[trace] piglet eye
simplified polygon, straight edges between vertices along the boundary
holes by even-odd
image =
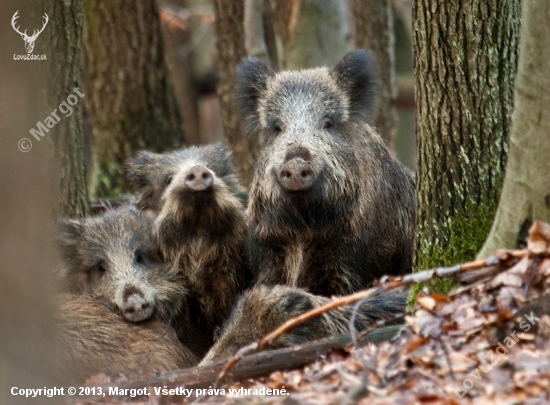
[[[168,185],[172,182],[173,176],[171,175],[169,175],[167,176],[165,181],[166,185]]]
[[[325,121],[323,127],[323,129],[328,129],[332,127],[332,123],[329,121]]]
[[[282,130],[280,126],[281,125],[276,125],[275,124],[274,129],[276,132],[281,132]]]
[[[142,264],[144,262],[144,258],[142,252],[138,251],[136,251],[135,254],[135,262],[139,264]]]
[[[103,262],[99,262],[96,267],[98,272],[101,274],[104,274],[106,271],[106,264]]]

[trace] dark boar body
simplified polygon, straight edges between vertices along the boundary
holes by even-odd
[[[199,365],[209,365],[226,359],[235,354],[238,349],[259,340],[290,319],[330,302],[329,298],[314,295],[298,288],[280,285],[272,287],[257,286],[247,291],[241,296],[230,317],[224,325],[219,338]],[[353,311],[353,304],[337,308],[305,322],[276,339],[271,346],[275,348],[292,346],[328,337],[346,334],[350,332],[350,321]],[[405,291],[395,290],[387,293],[376,293],[360,305],[356,315],[354,326],[358,330],[362,330],[374,324],[377,320],[390,318],[405,310],[407,295]]]
[[[183,341],[191,345],[199,353],[204,354],[212,344],[215,331],[228,316],[237,297],[251,282],[252,277],[245,258],[246,246],[246,227],[243,200],[244,190],[239,184],[236,172],[231,162],[231,151],[220,143],[206,146],[195,147],[164,154],[140,152],[129,163],[128,169],[129,177],[139,190],[138,205],[141,209],[154,211],[156,216],[154,226],[163,256],[173,264],[173,272],[182,275],[189,290],[190,321],[195,324],[198,334],[191,338],[187,323],[183,329],[178,328],[178,334]]]
[[[414,182],[407,170],[392,157],[381,139],[367,123],[373,104],[376,82],[372,58],[368,52],[360,50],[350,53],[334,67],[274,73],[257,59],[247,59],[239,66],[236,100],[247,134],[260,139],[262,145],[249,198],[248,213],[250,262],[257,275],[257,283],[269,285],[282,284],[304,288],[312,293],[326,296],[347,294],[368,287],[373,280],[385,274],[400,274],[411,271],[413,249],[415,205]]]

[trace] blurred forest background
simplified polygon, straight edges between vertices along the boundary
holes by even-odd
[[[408,0],[385,1],[297,0],[290,1],[254,0],[238,2],[204,0],[154,1],[144,1],[132,14],[117,14],[117,10],[132,4],[89,2],[85,9],[84,42],[84,86],[86,90],[84,124],[84,144],[91,198],[114,196],[129,192],[123,171],[123,163],[136,149],[144,148],[159,151],[181,146],[223,141],[231,143],[243,183],[248,185],[252,175],[255,147],[242,138],[238,119],[233,109],[234,68],[244,56],[255,56],[265,61],[276,71],[333,65],[354,48],[370,48],[377,54],[382,80],[379,115],[374,124],[401,161],[415,170],[414,113],[414,92],[411,37],[412,33],[412,2]],[[163,72],[162,56],[168,70]]]

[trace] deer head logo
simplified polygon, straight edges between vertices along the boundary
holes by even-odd
[[[11,23],[14,30],[19,33],[25,42],[25,45],[27,53],[32,53],[34,46],[36,40],[39,34],[43,31],[49,20],[48,14],[44,13],[44,22],[42,28],[39,30],[34,30],[32,36],[27,36],[26,30],[22,33],[16,25],[16,20],[19,16],[18,17],[18,12],[17,10],[13,17]]]

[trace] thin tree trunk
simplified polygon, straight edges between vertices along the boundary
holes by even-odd
[[[94,172],[91,189],[96,196],[115,195],[129,191],[129,185],[124,174],[125,161],[137,150],[146,149],[157,152],[183,147],[184,138],[181,120],[165,62],[157,8],[154,0],[133,1],[129,0],[109,1],[90,0],[86,2],[84,39],[85,51],[86,100],[89,111],[94,143]]]
[[[183,122],[187,145],[198,145],[201,141],[200,137],[201,131],[199,119],[199,96],[194,81],[194,51],[192,47],[193,34],[191,17],[188,17],[184,27],[175,25],[168,19],[180,20],[176,13],[184,9],[189,9],[188,0],[179,0],[177,7],[163,6],[160,11],[161,30],[164,39],[165,59],[169,74],[172,80],[175,96]]]
[[[81,61],[84,11],[84,0],[77,0],[69,3],[63,2],[45,2],[46,11],[50,18],[47,31],[50,44],[50,52],[48,56],[48,91],[46,112],[50,113],[57,109],[57,114],[60,118],[58,123],[52,129],[49,134],[54,145],[58,184],[56,208],[57,214],[75,217],[81,217],[90,215],[90,206],[88,194],[83,144],[82,117],[82,104],[84,100],[77,92],[84,94],[81,78]],[[64,101],[65,105],[60,106]]]
[[[376,57],[381,82],[378,93],[378,111],[374,124],[378,132],[390,150],[394,150],[393,142],[397,127],[397,116],[394,104],[397,94],[395,79],[395,41],[393,29],[393,16],[391,0],[354,0],[355,40],[357,48],[364,48],[373,51]]]
[[[244,5],[242,0],[214,0],[216,19],[215,23],[216,47],[218,58],[219,79],[217,90],[219,96],[224,134],[233,150],[234,160],[242,183],[245,187],[249,186],[252,179],[255,151],[255,147],[246,140],[241,129],[239,117],[235,110],[234,104],[235,70],[245,55],[244,34],[243,26],[244,16]]]
[[[550,37],[550,3],[546,0],[530,0],[523,2],[523,14],[519,48],[519,58],[515,92],[515,107],[512,120],[513,124],[510,142],[510,148],[503,188],[495,220],[489,236],[478,257],[487,257],[498,248],[514,248],[521,237],[520,231],[529,227],[533,220],[550,221],[550,115],[548,90],[550,86],[550,47],[547,42]]]
[[[412,25],[412,10],[413,0],[393,0],[393,5],[397,15],[398,15],[408,35],[410,40],[412,41],[413,34]]]
[[[471,0],[456,2],[441,0],[414,0],[414,52],[416,84],[417,116],[416,126],[418,171],[416,176],[417,230],[416,267],[420,269],[463,262],[472,259],[480,249],[490,229],[500,194],[506,160],[508,139],[511,127],[510,118],[513,105],[513,87],[515,76],[521,11],[519,2],[504,0]]]
[[[272,64],[269,56],[264,33],[264,0],[244,0],[244,26],[245,48],[248,56],[253,56],[261,60],[269,66]]]
[[[351,50],[350,33],[347,15],[346,2],[339,0],[325,0],[321,2],[317,0],[299,0],[297,19],[291,22],[289,42],[286,47],[286,64],[285,69],[297,70],[321,66],[331,66],[337,63],[345,54]]]

